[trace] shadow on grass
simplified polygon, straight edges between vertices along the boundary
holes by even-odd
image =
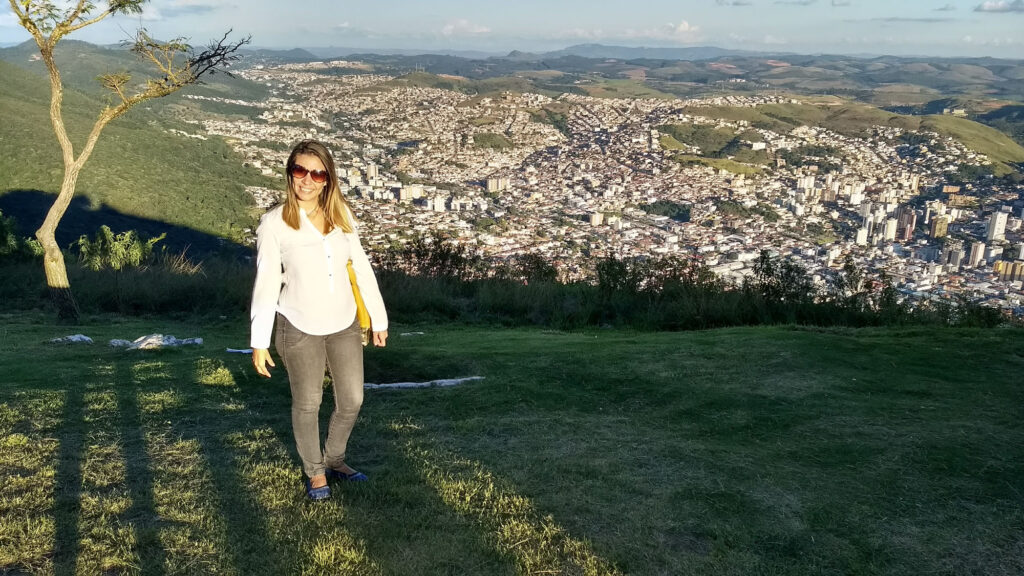
[[[199,495],[204,503],[211,504],[226,529],[226,540],[219,544],[227,549],[218,552],[229,556],[229,564],[241,574],[251,574],[257,565],[268,574],[279,573],[284,555],[277,552],[279,546],[271,539],[266,512],[260,505],[252,482],[248,481],[241,468],[244,464],[244,458],[237,446],[232,446],[228,438],[252,426],[250,415],[246,410],[230,411],[223,408],[223,404],[242,401],[237,396],[241,390],[229,374],[230,386],[226,388],[205,386],[199,381],[203,378],[194,371],[181,370],[169,375],[168,381],[174,384],[171,389],[180,396],[182,405],[188,408],[188,414],[163,414],[171,419],[167,428],[161,429],[160,422],[140,422],[138,427],[165,432],[172,442],[195,440],[205,469],[198,472],[208,473],[213,493]],[[200,358],[197,365],[207,358]]]
[[[484,531],[484,538],[505,560],[514,564],[516,573],[535,574],[565,574],[612,575],[621,573],[613,564],[597,556],[587,543],[571,536],[549,516],[542,516],[530,499],[519,494],[504,480],[497,477],[479,462],[464,458],[443,448],[427,434],[423,425],[409,419],[403,422],[391,422],[388,427],[395,434],[404,458],[418,471],[422,480],[434,490],[441,501],[462,517],[472,521]]]
[[[155,488],[153,466],[146,444],[145,432],[138,401],[139,383],[132,371],[125,368],[125,362],[119,361],[114,364],[113,389],[117,405],[125,465],[126,483],[132,503],[127,513],[127,520],[134,525],[137,540],[140,574],[158,576],[166,573],[166,552],[160,541],[160,530],[163,523],[156,509],[154,493]]]
[[[77,195],[72,200],[56,232],[56,240],[61,247],[69,247],[83,235],[93,237],[101,225],[107,225],[115,234],[133,229],[150,238],[166,233],[166,237],[157,244],[157,250],[163,247],[173,254],[178,254],[187,249],[190,256],[201,257],[212,254],[228,254],[240,257],[251,255],[251,249],[219,237],[181,226],[122,213],[104,204],[93,208],[87,198]],[[12,190],[0,195],[0,212],[15,219],[19,236],[32,237],[54,201],[54,196],[37,190]]]
[[[621,573],[612,565],[594,554],[587,543],[571,536],[508,483],[481,465],[444,446],[427,427],[411,419],[398,421],[375,410],[365,411],[358,428],[353,464],[367,471],[374,479],[368,484],[333,483],[335,496],[327,505],[311,505],[302,497],[288,411],[289,394],[281,371],[269,383],[250,374],[247,359],[221,361],[178,350],[154,354],[146,352],[101,357],[108,375],[96,390],[111,399],[108,419],[92,422],[87,413],[88,387],[79,382],[66,386],[57,467],[55,573],[74,574],[96,569],[84,551],[91,531],[110,523],[122,525],[136,535],[127,556],[140,574],[203,573],[206,567],[245,574],[318,573],[405,574]],[[88,435],[98,430],[94,426],[110,426],[125,461],[119,490],[125,490],[127,508],[106,518],[88,515]],[[200,373],[199,366],[215,366],[217,380]],[[189,535],[193,542],[183,549],[181,535]]]
[[[68,387],[64,393],[64,403],[61,424],[63,432],[60,441],[57,460],[55,497],[55,575],[60,576],[71,576],[77,573],[78,551],[80,528],[82,485],[83,481],[82,466],[82,457],[84,450],[84,404],[82,388],[74,385]]]

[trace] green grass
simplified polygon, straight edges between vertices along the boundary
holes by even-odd
[[[588,95],[600,98],[626,98],[630,99],[647,98],[674,100],[676,96],[656,89],[649,86],[640,80],[622,79],[608,79],[595,77],[590,79],[592,83],[580,85]]]
[[[707,166],[719,170],[723,170],[735,174],[754,175],[761,172],[763,169],[757,166],[752,166],[728,159],[712,158],[682,154],[678,154],[673,159],[683,165],[690,165],[697,164]]]
[[[350,447],[350,462],[371,476],[369,484],[334,485],[335,497],[323,506],[305,503],[290,433],[287,384],[280,367],[270,381],[254,377],[247,357],[222,352],[247,341],[243,316],[206,324],[99,316],[74,329],[50,325],[43,316],[5,315],[0,341],[0,571],[13,573],[310,574],[1019,574],[1024,558],[1024,463],[1019,376],[1024,365],[1020,330],[807,330],[782,327],[651,334],[606,330],[577,332],[460,328],[442,325],[394,326],[388,349],[367,352],[367,381],[380,382],[481,375],[485,380],[449,389],[368,392]],[[133,353],[108,349],[102,341],[157,332],[206,338],[202,347]],[[74,331],[97,338],[97,345],[55,346],[44,341]]]
[[[477,126],[491,125],[497,123],[499,119],[493,116],[482,116],[478,117],[472,118],[469,121],[470,125]]]
[[[483,148],[500,150],[513,147],[514,143],[508,137],[502,134],[486,132],[488,133],[482,133],[474,134],[474,146],[477,148]]]
[[[821,126],[845,135],[861,136],[872,126],[890,126],[910,130],[926,130],[952,137],[970,149],[986,155],[994,161],[997,175],[1004,175],[1013,170],[1007,163],[1024,162],[1024,147],[1005,134],[996,129],[968,119],[941,115],[915,116],[896,114],[863,104],[833,99],[822,103],[782,104],[770,104],[747,108],[739,107],[689,108],[690,112],[711,118],[718,118],[735,121],[746,120],[754,126],[785,133],[800,125]]]

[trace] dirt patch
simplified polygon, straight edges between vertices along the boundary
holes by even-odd
[[[646,79],[647,68],[640,68],[623,71],[622,74],[623,76],[632,80],[643,81]]]
[[[741,74],[745,72],[732,64],[717,62],[707,64],[708,69],[714,70],[730,74]]]

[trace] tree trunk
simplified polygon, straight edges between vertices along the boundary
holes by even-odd
[[[63,255],[58,246],[54,245],[57,249],[53,252],[48,246],[44,256],[44,269],[51,298],[58,311],[58,320],[62,323],[77,324],[80,317],[80,311],[71,291],[64,261]]]
[[[35,236],[44,249],[44,270],[52,301],[57,309],[59,322],[78,323],[80,315],[79,308],[71,292],[63,253],[55,238],[57,225],[67,209],[73,196],[79,170],[74,164],[66,169],[60,193],[48,212],[41,227],[36,231]]]

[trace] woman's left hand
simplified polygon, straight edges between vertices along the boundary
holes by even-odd
[[[372,333],[373,337],[373,345],[377,347],[385,347],[388,336],[388,332],[388,331],[377,332],[376,331]]]

